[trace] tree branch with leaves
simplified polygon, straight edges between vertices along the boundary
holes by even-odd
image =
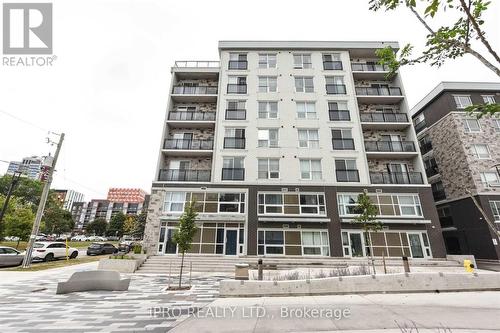
[[[181,216],[179,222],[179,228],[175,232],[173,236],[173,241],[177,243],[178,249],[182,254],[181,264],[179,278],[179,290],[182,285],[182,277],[184,260],[185,252],[191,248],[192,241],[197,229],[196,221],[198,214],[195,208],[195,201],[191,201],[185,208],[184,212]]]

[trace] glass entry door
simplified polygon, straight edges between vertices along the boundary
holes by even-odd
[[[408,237],[410,245],[412,256],[414,258],[424,258],[424,254],[422,242],[420,233],[408,233]]]
[[[225,248],[225,255],[235,255],[237,254],[238,236],[238,230],[236,229],[226,229]]]
[[[364,248],[363,244],[362,233],[349,233],[350,247],[351,256],[354,257],[362,257],[365,255],[364,252]]]

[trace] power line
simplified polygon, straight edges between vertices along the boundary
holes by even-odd
[[[46,133],[50,132],[51,131],[47,129],[39,126],[31,122],[18,117],[8,112],[1,109],[0,108],[0,113],[2,113],[12,118],[29,125],[37,129]]]

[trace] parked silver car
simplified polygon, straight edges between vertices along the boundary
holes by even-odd
[[[11,266],[17,266],[21,265],[24,258],[24,253],[22,253],[13,248],[10,247],[0,246],[0,267]]]

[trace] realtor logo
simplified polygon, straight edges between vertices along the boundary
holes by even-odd
[[[52,54],[53,47],[52,42],[52,3],[3,3],[3,54]]]

